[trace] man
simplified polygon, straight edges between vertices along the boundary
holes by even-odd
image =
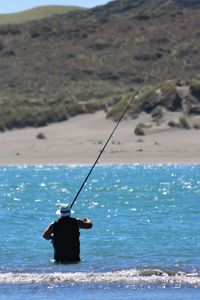
[[[71,217],[71,210],[69,205],[63,205],[56,213],[62,216],[58,220],[50,224],[48,228],[44,231],[43,237],[47,240],[51,240],[54,248],[54,258],[56,262],[63,263],[72,262],[76,262],[80,261],[80,243],[79,239],[80,233],[79,229],[90,229],[93,225],[91,220],[86,218],[82,220]]]

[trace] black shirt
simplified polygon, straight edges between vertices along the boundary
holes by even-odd
[[[53,229],[53,234],[54,258],[57,262],[80,261],[80,243],[79,238],[80,234],[79,229],[78,222],[75,218],[67,217],[63,217],[58,220],[54,222]]]

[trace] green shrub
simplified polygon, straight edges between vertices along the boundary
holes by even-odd
[[[193,126],[194,129],[200,129],[200,123],[195,123]]]
[[[105,110],[106,106],[104,102],[95,101],[94,99],[94,101],[90,101],[85,104],[85,112],[88,113],[92,113],[100,109],[101,109]]]
[[[182,109],[182,101],[176,91],[176,81],[172,80],[168,80],[158,86],[160,88],[161,92],[160,105],[165,107],[167,110],[174,111],[178,111]]]
[[[161,107],[158,106],[152,111],[151,116],[153,120],[153,122],[157,123],[158,124],[159,124],[163,116],[163,112]]]
[[[168,122],[168,126],[171,127],[178,127],[178,123],[172,120],[171,120]]]
[[[41,132],[37,134],[36,137],[38,139],[46,139],[45,135]]]
[[[143,123],[139,123],[136,127],[134,131],[135,135],[142,136],[146,135],[145,134],[144,130],[145,126]]]
[[[185,117],[183,116],[181,117],[180,117],[178,122],[172,121],[172,120],[168,122],[168,126],[172,127],[176,127],[185,129],[189,129],[190,127]]]
[[[141,111],[145,111],[147,113],[151,113],[154,108],[158,105],[158,100],[156,96],[155,89],[155,87],[149,86],[144,91],[139,97],[138,99],[133,106],[134,109],[139,112]]]
[[[163,56],[163,53],[160,51],[156,51],[152,53],[142,53],[135,55],[133,59],[135,60],[144,61],[155,61],[159,59]]]
[[[190,127],[185,117],[184,118],[183,116],[179,118],[179,124],[180,128],[189,129]]]
[[[127,107],[128,103],[128,100],[123,98],[121,101],[117,102],[117,104],[111,109],[107,115],[107,117],[113,119],[114,121],[118,121],[126,107]]]
[[[0,35],[4,36],[9,35],[15,35],[13,36],[21,34],[21,31],[14,25],[8,25],[6,26],[2,26],[0,29]]]
[[[4,124],[0,123],[0,132],[4,132],[5,130]]]
[[[1,52],[4,48],[4,46],[2,42],[0,42],[0,50]]]
[[[193,80],[190,85],[190,90],[192,94],[193,95],[198,98],[200,98],[200,80]]]

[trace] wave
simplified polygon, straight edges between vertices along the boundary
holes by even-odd
[[[137,284],[169,284],[181,286],[184,285],[189,285],[197,287],[200,287],[200,275],[197,273],[171,272],[164,271],[160,269],[146,269],[144,270],[130,269],[128,270],[124,270],[108,272],[86,272],[64,273],[19,273],[21,272],[15,273],[12,272],[8,273],[0,273],[0,284],[20,284],[43,283],[73,283],[71,284],[80,283],[109,284],[115,283],[128,284],[136,285]]]

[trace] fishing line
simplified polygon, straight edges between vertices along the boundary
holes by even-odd
[[[88,173],[85,179],[79,189],[75,197],[70,206],[71,209],[77,199],[84,186],[92,172],[100,158],[109,142],[120,123],[129,109],[136,97],[139,93],[143,86],[147,80],[149,76],[150,75],[146,75],[142,83],[135,92],[135,93],[131,100],[122,114],[114,128],[104,145],[98,156],[95,161]]]

